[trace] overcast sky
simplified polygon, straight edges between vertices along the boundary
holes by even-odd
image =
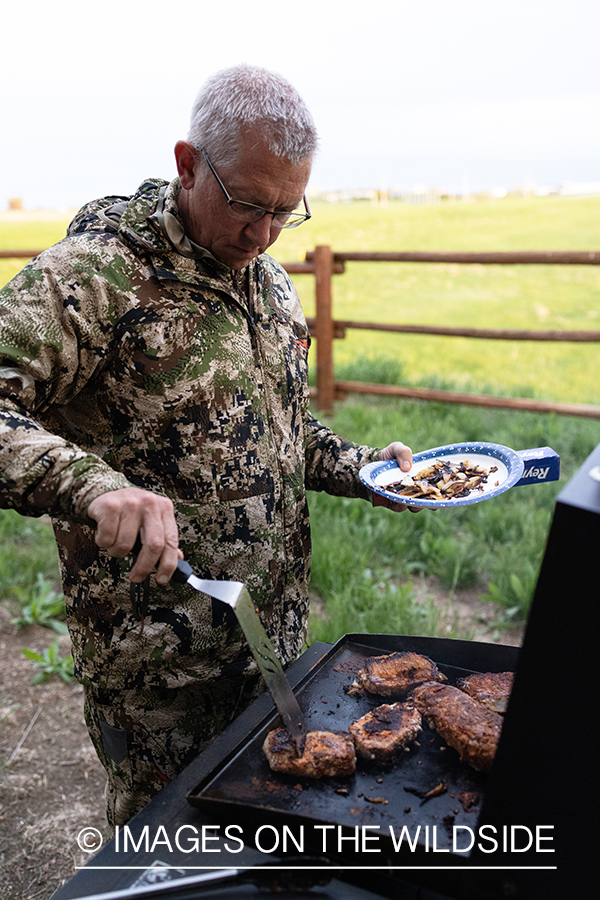
[[[398,186],[410,190],[416,183],[459,190],[467,182],[471,190],[497,186],[513,187],[529,179],[539,184],[600,180],[600,0],[420,0],[299,0],[220,0],[176,0],[104,0],[90,4],[79,0],[32,0],[4,5],[0,62],[1,131],[0,136],[0,209],[5,209],[9,197],[22,197],[27,209],[73,207],[102,194],[130,194],[146,176],[172,178],[176,174],[172,148],[187,133],[189,110],[200,85],[215,70],[244,61],[279,71],[296,86],[312,110],[322,140],[311,183],[328,188]]]

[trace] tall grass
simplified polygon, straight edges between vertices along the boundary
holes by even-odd
[[[40,578],[57,587],[60,583],[56,545],[51,527],[46,519],[25,518],[10,510],[0,510],[0,600],[10,600],[16,612],[18,606],[25,607],[39,591]]]
[[[435,576],[451,597],[454,590],[472,586],[483,598],[495,603],[498,621],[522,620],[528,611],[551,520],[556,494],[598,442],[600,429],[594,420],[402,400],[373,399],[348,399],[326,423],[347,437],[374,446],[384,446],[394,439],[401,439],[416,451],[457,441],[487,439],[519,450],[550,445],[561,457],[561,482],[515,488],[487,502],[457,508],[399,514],[358,501],[318,494],[310,494],[314,555],[312,589],[326,599],[324,614],[311,620],[311,639],[334,640],[353,622],[370,626],[364,630],[428,634],[440,627],[430,604],[418,602],[413,587],[421,576]]]

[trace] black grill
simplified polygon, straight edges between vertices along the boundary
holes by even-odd
[[[262,695],[211,746],[129,824],[138,836],[146,825],[153,834],[162,825],[170,835],[183,825],[198,828],[206,823],[237,824],[252,834],[264,823],[296,831],[300,825],[332,824],[351,837],[354,825],[410,825],[411,829],[437,826],[437,851],[421,839],[413,851],[387,844],[379,854],[355,852],[351,841],[329,846],[318,864],[332,862],[342,868],[328,886],[311,888],[306,894],[323,898],[395,897],[401,900],[495,900],[560,900],[590,896],[594,882],[598,816],[597,717],[598,610],[600,601],[600,484],[588,474],[600,464],[600,444],[558,497],[522,648],[458,641],[383,635],[348,635],[334,646],[315,644],[289,670],[289,678],[312,727],[344,727],[375,702],[343,693],[358,658],[399,649],[414,649],[432,658],[452,681],[468,671],[517,671],[494,766],[487,776],[472,770],[425,727],[417,747],[396,766],[382,772],[365,766],[351,783],[301,784],[271,774],[259,750],[265,732],[278,721],[269,695]],[[118,854],[114,840],[92,861],[92,865],[149,867],[157,858],[192,874],[191,866],[261,866],[275,863],[292,864],[288,857],[247,847],[239,854],[226,854],[222,839],[212,846],[222,852],[189,854],[144,848]],[[139,874],[121,868],[103,875],[86,867],[54,896],[63,900],[131,886]],[[491,842],[479,839],[469,854],[454,853],[448,837],[453,825],[467,826],[477,833],[484,826],[499,839],[500,850],[489,854]],[[406,787],[425,792],[444,780],[448,790],[424,802]],[[471,809],[463,807],[459,794],[478,795]],[[377,791],[389,803],[371,804],[364,797]],[[527,835],[537,832],[538,844],[526,849]],[[252,889],[254,897],[272,896],[267,889]],[[303,855],[320,850],[312,841]],[[224,895],[197,891],[198,898]],[[335,792],[347,786],[348,796]],[[292,896],[285,887],[279,897]],[[226,896],[238,896],[232,887]]]

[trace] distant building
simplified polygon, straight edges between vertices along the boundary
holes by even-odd
[[[567,181],[561,184],[552,184],[538,185],[531,179],[509,190],[502,186],[495,186],[475,192],[463,193],[450,189],[429,186],[422,184],[416,184],[410,189],[398,186],[389,189],[361,188],[354,188],[335,190],[329,190],[321,186],[309,186],[309,197],[332,203],[348,203],[356,201],[369,201],[371,205],[385,207],[390,199],[410,205],[424,205],[440,203],[442,201],[457,201],[468,202],[478,200],[498,200],[510,196],[520,196],[524,198],[554,196],[591,196],[600,195],[600,181],[592,182],[581,182]]]
[[[600,181],[588,182],[580,182],[568,181],[563,183],[563,184],[559,190],[560,195],[600,195]]]

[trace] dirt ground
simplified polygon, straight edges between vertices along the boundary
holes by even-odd
[[[103,795],[105,776],[87,734],[83,716],[82,689],[75,683],[66,684],[55,677],[45,684],[33,686],[30,682],[35,669],[21,652],[23,647],[41,652],[51,643],[55,634],[39,625],[17,630],[11,623],[11,612],[0,601],[0,900],[46,900],[94,855],[78,848],[77,837],[90,828],[97,829],[105,840],[110,836],[105,817]],[[494,633],[489,605],[478,600],[475,591],[461,593],[450,600],[431,583],[427,588],[427,595],[435,597],[449,624],[456,625],[456,616],[477,640],[490,641],[499,637]],[[502,643],[520,644],[523,630],[517,627],[501,635]],[[62,656],[69,654],[69,638],[60,638]]]
[[[52,642],[54,633],[38,625],[18,630],[11,623],[11,614],[4,604],[0,604],[0,899],[9,900],[45,900],[91,858],[91,854],[79,851],[76,836],[85,828],[93,827],[108,836],[103,797],[105,778],[88,736],[83,717],[83,690],[74,682],[67,684],[56,678],[42,685],[31,685],[34,668],[21,652],[23,647],[41,652]],[[62,656],[70,652],[69,638],[60,638]]]

